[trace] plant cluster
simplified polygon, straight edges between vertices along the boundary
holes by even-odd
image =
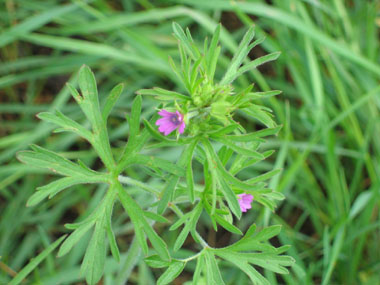
[[[260,152],[260,145],[266,136],[277,134],[280,129],[272,118],[271,110],[254,102],[278,94],[279,91],[253,92],[253,84],[241,90],[235,90],[233,84],[240,75],[278,57],[279,53],[273,53],[250,61],[246,60],[248,53],[264,39],[253,41],[254,31],[251,27],[245,35],[224,76],[219,80],[214,78],[221,49],[219,42],[221,26],[217,27],[211,40],[206,39],[202,49],[194,42],[188,29],[184,30],[174,22],[173,29],[178,42],[181,63],[179,68],[170,58],[171,65],[183,87],[184,93],[157,88],[140,90],[133,102],[131,112],[127,117],[129,124],[129,138],[121,154],[117,157],[109,142],[107,127],[107,120],[123,89],[123,85],[118,85],[111,91],[104,105],[100,107],[95,77],[87,66],[83,66],[79,72],[79,93],[73,85],[67,85],[91,125],[91,130],[59,112],[38,114],[39,119],[59,125],[57,132],[66,131],[73,132],[90,143],[105,167],[105,171],[94,171],[81,161],[73,162],[55,152],[33,145],[31,151],[19,152],[18,157],[22,162],[47,169],[64,177],[42,187],[28,200],[28,206],[36,205],[46,198],[51,198],[65,189],[78,184],[99,183],[107,184],[108,188],[100,204],[80,222],[64,225],[71,233],[60,246],[58,256],[66,255],[88,231],[92,230],[92,237],[84,256],[81,269],[89,284],[96,284],[102,278],[108,245],[114,258],[120,261],[120,253],[112,227],[112,214],[115,202],[121,204],[133,223],[135,236],[145,256],[146,263],[153,268],[166,268],[158,280],[158,284],[168,284],[178,276],[189,262],[197,261],[192,284],[224,284],[219,269],[218,259],[230,262],[246,273],[254,284],[270,284],[257,267],[285,275],[289,271],[285,268],[292,265],[293,259],[282,254],[287,250],[287,245],[277,248],[269,244],[269,239],[277,235],[281,226],[271,226],[257,231],[255,223],[251,225],[245,234],[233,224],[255,202],[273,211],[276,206],[275,201],[284,199],[283,195],[269,188],[265,182],[281,170],[275,169],[259,176],[244,180],[239,179],[239,172],[270,156],[274,151]],[[197,230],[198,220],[202,214],[209,216],[215,231],[220,227],[242,237],[233,244],[223,248],[212,248]],[[128,169],[138,164],[148,169],[151,175],[162,179],[163,188],[158,190],[147,182],[139,181],[125,175]],[[169,230],[173,231],[182,227],[173,248],[168,249],[166,243],[156,232],[152,226],[156,223],[171,223]],[[176,163],[145,153],[146,149],[159,149],[168,146],[175,146],[183,150]],[[129,192],[129,186],[137,187],[153,195],[156,200],[148,209],[142,209]],[[159,102],[158,113],[149,120],[141,119],[142,99],[146,95],[152,96]],[[176,254],[190,234],[200,250],[187,258],[178,258]],[[250,133],[237,119],[239,111],[263,124],[263,129]],[[203,179],[195,179],[193,171],[195,160],[203,166]],[[164,215],[169,207],[179,218],[169,222]],[[152,249],[148,246],[147,238],[150,242]]]

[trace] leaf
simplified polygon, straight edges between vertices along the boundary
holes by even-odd
[[[157,284],[159,285],[163,285],[168,284],[174,280],[183,270],[186,264],[187,263],[181,262],[173,262],[168,268],[160,277],[157,281]]]
[[[273,237],[278,235],[281,231],[281,225],[276,225],[272,226],[265,228],[259,232],[255,235],[255,240],[260,241],[267,240]]]
[[[70,235],[61,246],[57,256],[61,257],[68,253],[76,243],[80,242],[79,241],[83,236],[83,235],[89,231],[95,223],[95,220],[89,220],[84,224],[79,227],[72,233]]]
[[[152,156],[149,156],[138,154],[134,156],[133,160],[134,164],[140,164],[144,165],[148,167],[155,167],[160,168],[162,169],[178,176],[184,176],[185,172],[184,168],[174,164],[173,163],[161,158]]]
[[[239,46],[224,76],[220,82],[220,85],[224,85],[232,83],[232,82],[236,77],[235,75],[238,69],[248,54],[250,50],[250,48],[249,44],[252,40],[255,34],[254,32],[254,28],[255,27],[251,26],[246,33],[243,38],[239,45]]]
[[[153,229],[150,225],[150,224],[145,221],[145,218],[142,222],[143,228],[151,243],[153,247],[161,258],[166,261],[170,261],[171,259],[170,255],[168,251],[167,246],[163,240],[158,235]]]
[[[105,234],[105,216],[96,221],[95,229],[89,244],[87,248],[81,267],[81,273],[85,275],[87,283],[91,284],[95,284],[99,281],[103,274],[106,255]]]
[[[246,72],[256,68],[261,65],[266,63],[270,61],[274,61],[275,60],[280,56],[281,52],[275,52],[258,58],[244,65],[240,68],[237,71],[231,79],[231,82]]]
[[[241,211],[239,203],[238,203],[236,194],[233,192],[229,185],[225,182],[223,178],[219,178],[218,181],[222,191],[227,201],[228,205],[234,214],[238,219],[240,219],[242,214]]]
[[[243,233],[236,227],[221,217],[217,215],[213,215],[213,218],[225,229],[231,232],[232,233],[239,234],[237,235],[242,235]]]
[[[157,211],[159,214],[163,214],[172,198],[176,186],[179,180],[179,177],[177,176],[172,176],[166,184],[164,189],[162,191],[162,196],[158,204]]]
[[[205,259],[203,254],[201,254],[197,259],[196,267],[194,272],[193,279],[193,283],[191,284],[197,285],[195,284],[200,284],[199,281],[202,270],[204,269]]]
[[[87,65],[83,65],[79,71],[78,83],[81,91],[82,99],[77,102],[86,116],[92,124],[94,129],[99,131],[104,124],[104,122],[101,116],[100,111],[96,81],[95,76]]]
[[[205,254],[204,253],[206,264],[207,280],[207,284],[216,284],[221,285],[225,284],[220,273],[218,266],[213,253],[208,250],[204,250]]]
[[[52,244],[50,245],[34,258],[25,266],[24,266],[22,270],[18,272],[16,276],[7,284],[11,285],[16,285],[21,283],[25,278],[27,276],[45,259],[46,259],[53,250],[59,246],[61,242],[65,239],[66,235],[64,235],[57,240]]]
[[[254,118],[255,118],[269,128],[273,128],[276,127],[276,123],[273,120],[271,116],[271,115],[268,114],[268,112],[264,111],[262,106],[256,105],[252,105],[248,108],[244,109],[244,113],[245,111],[246,113]]]
[[[190,228],[191,226],[189,222],[187,223],[186,223],[184,228],[183,228],[181,232],[177,237],[175,243],[173,247],[173,251],[178,251],[182,246],[188,235],[190,231]]]
[[[192,99],[190,97],[180,93],[156,87],[152,88],[154,89],[141,89],[137,91],[137,94],[143,95],[147,95],[156,96],[155,98],[158,100],[168,100],[172,101],[173,100],[177,100],[182,101],[180,100],[188,101]]]
[[[217,251],[216,254],[226,260],[232,263],[246,273],[254,284],[257,284],[270,285],[269,281],[256,270],[245,261],[239,258],[239,256],[226,251]]]
[[[231,141],[226,138],[228,137],[226,137],[222,139],[217,138],[213,138],[217,141],[227,146],[233,150],[237,153],[241,154],[247,157],[252,157],[258,159],[263,159],[263,155],[257,151],[242,147]]]
[[[38,118],[45,121],[56,124],[57,125],[63,128],[63,130],[67,131],[71,131],[84,138],[88,141],[91,142],[92,140],[92,136],[91,132],[76,122],[57,110],[56,109],[55,114],[48,112],[42,112],[38,114],[37,115]]]
[[[272,128],[267,128],[262,130],[247,134],[237,135],[230,135],[225,137],[228,139],[237,142],[251,142],[256,140],[259,138],[271,135],[273,135],[277,134],[282,127],[282,126],[283,125]]]
[[[219,41],[220,32],[221,28],[221,24],[218,24],[213,34],[209,49],[208,50],[205,59],[207,66],[207,73],[209,80],[213,80],[215,72],[218,58],[220,53],[220,47],[217,46]]]
[[[282,171],[282,169],[275,169],[266,173],[255,177],[245,181],[247,182],[245,183],[254,184],[267,180],[272,177],[276,175]]]
[[[162,259],[167,261],[171,260],[167,247],[165,243],[157,234],[146,220],[145,220],[143,211],[140,207],[124,189],[118,181],[115,185],[118,191],[118,195],[121,203],[126,211],[130,217],[135,228],[135,233],[140,245],[144,250],[144,252],[147,252],[147,247],[145,239],[142,234],[141,229],[143,229],[148,237],[152,245]]]
[[[159,268],[168,267],[170,264],[170,262],[162,260],[158,255],[151,255],[153,256],[146,257],[144,260],[149,266],[155,268]]]
[[[185,214],[180,217],[169,229],[171,231],[175,230],[179,227],[184,223],[185,223],[187,219],[188,219],[191,214],[191,212],[189,212]]]
[[[221,188],[220,189],[222,192],[230,208],[237,218],[241,218],[241,211],[240,206],[238,202],[237,197],[230,187],[225,181],[221,175],[220,176],[221,171],[216,171],[216,178]],[[208,140],[204,139],[202,141],[205,146],[205,148],[207,159],[209,163],[209,167],[210,169],[215,168],[224,169],[223,165],[221,165],[221,163],[218,157],[215,153],[213,148],[211,144]],[[224,170],[224,171],[228,173],[228,172]]]
[[[194,203],[195,199],[193,171],[192,166],[192,159],[194,150],[196,145],[197,145],[198,141],[197,139],[194,139],[192,143],[190,144],[188,148],[189,148],[189,156],[186,169],[186,177],[187,187],[189,192],[189,196],[191,203]]]
[[[83,177],[66,177],[58,180],[54,181],[47,185],[40,187],[37,188],[37,192],[36,192],[28,199],[27,204],[28,207],[34,206],[40,202],[47,197],[51,198],[57,194],[61,191],[69,187],[77,184],[81,184],[88,183],[88,179],[87,179]]]
[[[164,217],[155,213],[147,211],[144,211],[144,216],[152,220],[154,220],[158,222],[164,223],[168,223],[169,221]]]
[[[109,180],[102,174],[98,173],[94,171],[89,171],[83,168],[69,160],[56,153],[51,151],[35,145],[31,145],[32,151],[21,151],[17,154],[17,158],[22,162],[27,164],[41,168],[44,168],[62,175],[69,176],[83,176],[87,177],[89,181],[96,182],[106,182]]]
[[[106,100],[106,102],[103,108],[102,113],[102,117],[104,122],[107,122],[108,117],[110,114],[114,106],[118,100],[123,90],[124,86],[122,83],[117,85],[116,85],[111,91]]]
[[[112,218],[113,202],[106,205],[105,214],[106,215],[105,217],[106,221],[105,226],[110,247],[112,255],[118,263],[119,261],[120,263],[120,254],[118,246],[116,241],[115,236],[112,229]]]
[[[140,119],[142,104],[142,100],[141,95],[137,95],[139,96],[136,96],[132,104],[131,116],[130,121],[130,128],[129,139],[133,140],[136,139],[139,132],[140,126]]]
[[[178,23],[174,22],[173,22],[172,26],[174,33],[175,36],[179,41],[186,49],[186,50],[192,58],[192,59],[197,60],[195,59],[199,57],[199,52],[194,45],[191,38],[187,37],[182,28]]]
[[[239,124],[231,124],[225,127],[219,128],[218,130],[212,131],[208,133],[207,133],[210,137],[215,138],[219,137],[223,137],[223,136],[232,132],[239,127]]]

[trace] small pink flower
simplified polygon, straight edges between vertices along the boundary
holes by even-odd
[[[254,198],[252,195],[243,193],[245,194],[241,194],[237,195],[238,197],[238,201],[242,212],[247,212],[247,209],[250,209],[252,207],[251,204]]]
[[[183,133],[185,128],[184,117],[181,113],[177,111],[175,112],[169,112],[164,109],[157,113],[163,118],[161,118],[156,121],[156,125],[160,127],[158,130],[166,136],[168,135],[176,129],[178,129],[179,133],[181,134]]]

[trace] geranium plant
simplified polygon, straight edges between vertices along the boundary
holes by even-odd
[[[219,260],[226,260],[246,273],[254,284],[270,284],[258,268],[281,274],[289,273],[285,267],[293,265],[293,258],[282,254],[289,248],[285,246],[277,248],[269,244],[268,240],[279,233],[280,226],[271,226],[257,231],[254,221],[244,235],[235,223],[255,202],[274,211],[276,205],[275,201],[284,199],[283,195],[267,187],[266,180],[280,171],[276,169],[244,181],[239,178],[240,171],[270,156],[274,151],[260,152],[260,145],[266,136],[277,134],[281,127],[276,124],[269,109],[255,102],[255,100],[277,95],[280,91],[254,92],[252,84],[242,89],[235,89],[234,82],[240,75],[278,57],[280,53],[274,53],[249,61],[246,55],[264,39],[253,41],[254,33],[253,27],[247,31],[223,76],[219,79],[215,77],[220,52],[219,39],[221,26],[217,27],[210,42],[206,40],[201,48],[194,42],[188,29],[184,31],[178,24],[173,23],[174,34],[177,39],[181,61],[179,66],[170,58],[170,63],[182,86],[183,93],[159,88],[139,90],[133,102],[131,113],[127,116],[129,123],[129,134],[128,141],[119,157],[115,157],[108,138],[107,120],[123,89],[123,85],[117,85],[110,93],[104,106],[100,107],[95,77],[88,66],[83,66],[79,72],[79,91],[67,84],[72,95],[91,124],[89,129],[59,112],[38,114],[38,118],[59,125],[57,131],[73,132],[89,142],[104,165],[104,171],[94,171],[81,161],[73,162],[54,152],[34,145],[31,150],[18,153],[19,160],[31,165],[48,169],[63,177],[47,185],[38,188],[36,193],[29,199],[28,206],[35,206],[46,198],[51,198],[65,189],[78,184],[99,183],[107,184],[108,188],[100,204],[82,222],[64,225],[72,231],[60,246],[58,257],[67,254],[88,231],[92,231],[92,237],[84,256],[82,264],[82,272],[89,284],[95,284],[102,278],[107,252],[107,239],[111,253],[116,260],[120,261],[120,253],[112,227],[112,213],[115,202],[121,204],[133,223],[135,237],[145,256],[145,262],[153,268],[166,268],[157,281],[158,284],[168,284],[180,274],[189,262],[196,261],[192,284],[225,284],[218,266]],[[212,248],[197,230],[197,224],[202,214],[209,216],[215,231],[220,227],[240,237],[235,243],[223,248]],[[125,170],[137,164],[150,168],[153,174],[162,180],[162,189],[157,189],[145,181],[139,181],[125,175]],[[168,229],[172,231],[182,228],[172,248],[168,248],[166,243],[152,227],[155,222],[170,223]],[[170,146],[180,148],[182,152],[175,163],[143,152],[148,147],[152,149]],[[143,209],[133,198],[128,189],[129,184],[153,195],[158,200],[147,209]],[[156,115],[149,119],[141,118],[142,96],[154,96],[158,102]],[[179,258],[176,254],[190,234],[195,244],[199,244],[199,251],[185,258]],[[245,126],[238,121],[240,111],[261,123],[263,128],[254,132],[247,132]],[[194,179],[193,161],[198,161],[203,166],[202,179]],[[169,208],[178,218],[169,222],[166,217]]]

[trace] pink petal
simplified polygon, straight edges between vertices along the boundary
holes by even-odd
[[[184,131],[185,127],[185,123],[183,121],[179,127],[179,129],[178,129],[180,134],[182,134]]]

